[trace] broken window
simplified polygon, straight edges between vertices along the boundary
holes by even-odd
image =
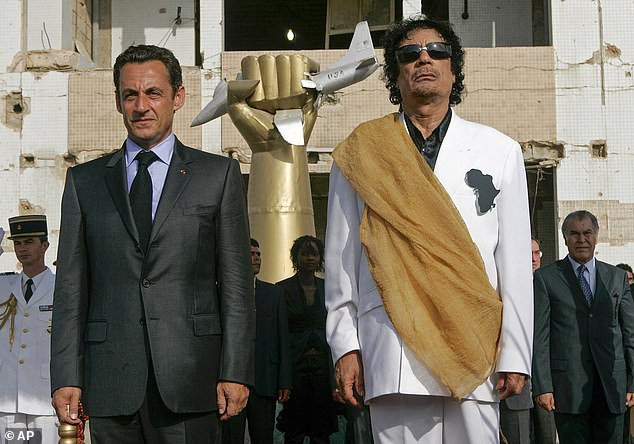
[[[383,35],[389,24],[402,17],[402,2],[391,0],[328,0],[326,39],[326,49],[347,49],[350,43],[356,24],[361,21],[368,21],[375,47],[379,47]]]

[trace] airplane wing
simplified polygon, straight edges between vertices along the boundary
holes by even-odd
[[[206,123],[223,115],[228,111],[227,103],[228,95],[228,84],[225,80],[221,80],[214,90],[212,101],[209,102],[205,107],[194,119],[189,126],[194,127]]]
[[[301,109],[292,109],[288,110],[278,110],[275,115],[274,119],[274,123],[284,140],[291,145],[304,146],[303,113]]]

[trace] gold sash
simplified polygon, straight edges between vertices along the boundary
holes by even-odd
[[[502,304],[499,296],[489,282],[483,261],[461,216],[447,193],[417,150],[397,113],[359,125],[333,152],[333,160],[366,204],[359,234],[368,259],[369,268],[391,321],[404,342],[450,391],[454,398],[460,399],[482,384],[494,370],[502,319]]]

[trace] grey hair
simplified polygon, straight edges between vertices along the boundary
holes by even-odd
[[[599,227],[597,219],[593,214],[585,210],[579,210],[571,213],[567,215],[563,222],[561,230],[564,237],[569,234],[569,229],[570,223],[574,220],[582,220],[589,219],[591,222],[594,230],[597,234],[599,231]]]

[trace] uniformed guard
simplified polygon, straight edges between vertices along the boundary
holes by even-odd
[[[4,437],[6,429],[42,431],[42,444],[55,444],[57,440],[57,421],[51,403],[51,393],[49,367],[51,322],[55,276],[45,264],[44,257],[49,246],[46,217],[42,215],[28,215],[9,218],[10,238],[13,242],[17,259],[22,265],[22,273],[0,276],[0,436]]]

